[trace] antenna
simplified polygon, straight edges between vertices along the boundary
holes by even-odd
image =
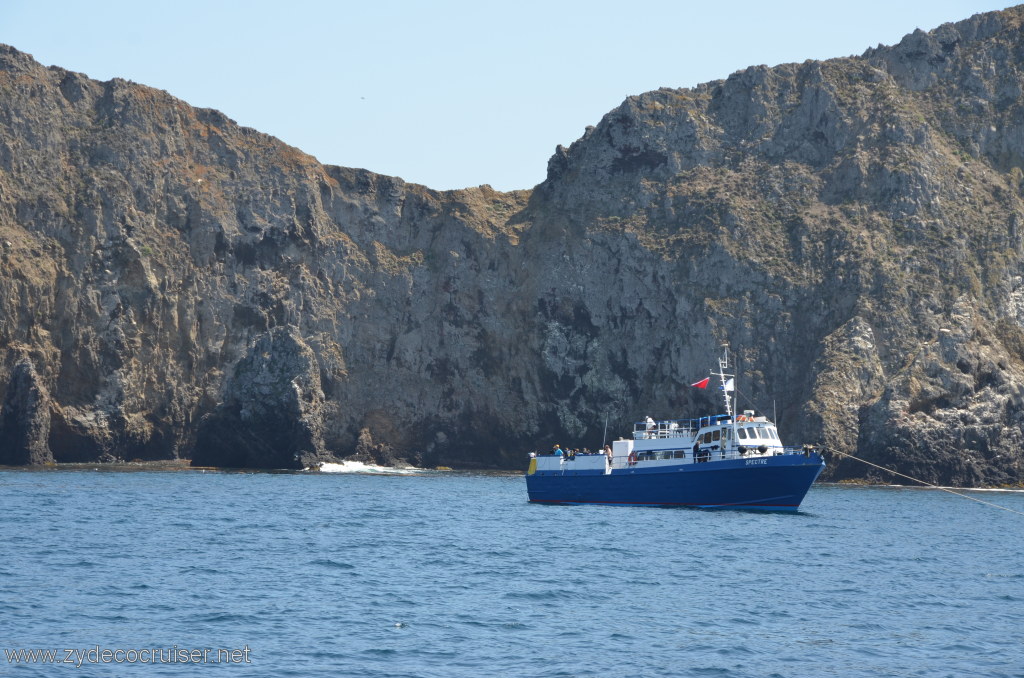
[[[722,392],[725,402],[728,421],[731,427],[730,443],[723,443],[722,451],[724,456],[727,448],[734,451],[738,444],[736,431],[737,426],[734,414],[734,406],[733,399],[729,392],[735,392],[735,375],[727,374],[726,371],[729,367],[729,352],[728,343],[723,343],[723,356],[719,360],[719,370],[718,375],[720,379]]]
[[[732,399],[729,392],[734,390],[734,375],[725,373],[729,366],[729,357],[728,344],[723,344],[723,357],[718,360],[719,364],[719,370],[718,375],[720,380],[726,407],[726,413],[731,419],[733,412]]]

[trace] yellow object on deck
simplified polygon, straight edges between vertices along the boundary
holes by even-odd
[[[527,473],[527,475],[531,475],[536,472],[537,460],[534,456],[530,461]]]

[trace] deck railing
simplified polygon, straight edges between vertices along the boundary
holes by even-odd
[[[710,424],[711,416],[696,420],[672,420],[653,422],[638,422],[634,424],[633,436],[635,440],[646,439],[661,439],[683,437],[693,437],[701,426]],[[703,420],[709,420],[703,424]]]
[[[761,458],[769,456],[798,454],[808,456],[815,449],[810,446],[788,446],[784,447],[769,447],[763,452],[755,447],[747,447],[742,453],[736,449],[706,449],[698,451],[695,459],[692,449],[645,451],[637,452],[635,456],[616,456],[611,459],[610,468],[615,469],[642,467],[654,461],[670,461],[687,464],[712,462],[716,461]],[[563,457],[561,467],[567,471],[567,465],[580,458],[589,459],[604,454],[600,452]],[[538,457],[550,457],[554,455],[541,453]],[[606,461],[605,468],[609,468]]]
[[[725,450],[708,448],[697,451],[696,459],[691,449],[647,451],[642,451],[630,456],[614,456],[611,461],[611,468],[626,468],[655,461],[674,461],[678,463],[704,463],[714,461],[743,459],[783,455],[794,455],[798,454],[807,456],[816,449],[811,446],[799,446],[769,447],[764,451],[752,446],[745,448],[742,452],[737,449],[729,449]],[[569,464],[575,459],[570,456],[565,456],[564,461]],[[578,455],[585,458],[599,455],[599,452],[587,455]],[[552,456],[547,453],[538,456]]]

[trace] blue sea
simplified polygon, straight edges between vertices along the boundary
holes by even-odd
[[[486,676],[593,677],[1024,676],[1024,517],[935,490],[816,485],[797,514],[594,506],[566,507],[528,504],[523,477],[449,472],[392,474],[62,470],[0,470],[0,676],[229,676],[476,677]],[[978,492],[971,495],[1024,513],[1024,493]]]

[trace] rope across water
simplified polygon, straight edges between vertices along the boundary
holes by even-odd
[[[978,499],[945,487],[938,486],[874,463],[847,453],[833,451],[834,454],[850,458],[894,475],[902,477],[929,487],[943,491],[985,505],[1019,515],[1024,516],[1024,512],[1019,511],[997,504]]]

